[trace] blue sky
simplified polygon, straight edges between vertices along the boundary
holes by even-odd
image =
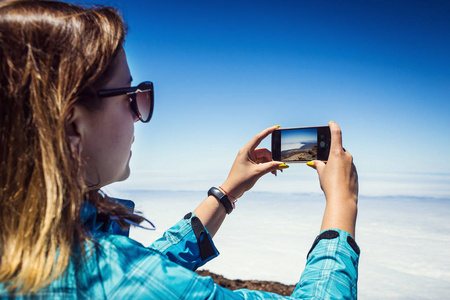
[[[133,147],[132,174],[129,180],[112,186],[111,189],[144,189],[205,190],[224,181],[238,149],[263,128],[277,124],[287,127],[326,125],[331,119],[342,126],[345,149],[353,154],[359,171],[362,195],[392,194],[449,197],[450,165],[448,158],[450,146],[450,102],[450,3],[446,1],[180,1],[116,1],[97,3],[119,7],[130,29],[125,47],[135,83],[150,79],[155,85],[155,113],[150,124],[136,124],[136,140]],[[316,175],[304,165],[292,165],[281,177],[262,179],[265,183],[255,186],[256,190],[319,192],[318,184],[292,187],[296,181],[316,181]],[[268,139],[262,146],[271,147]]]
[[[438,250],[448,248],[448,222],[449,200],[433,200],[425,197],[450,198],[450,163],[448,156],[450,145],[450,17],[450,1],[371,1],[261,1],[125,1],[97,1],[120,8],[130,29],[125,47],[135,83],[150,79],[155,84],[156,108],[150,124],[137,124],[131,164],[132,173],[129,180],[104,188],[113,196],[135,199],[139,209],[158,227],[157,233],[137,232],[133,237],[142,242],[152,240],[204,198],[209,187],[221,184],[225,180],[237,152],[252,136],[264,128],[278,124],[287,127],[326,125],[330,120],[339,123],[343,131],[344,147],[353,155],[359,173],[360,195],[357,238],[365,256],[360,259],[359,295],[365,299],[442,298],[448,288],[448,253]],[[237,211],[229,216],[234,220],[225,222],[215,241],[223,256],[207,265],[211,270],[231,278],[256,278],[294,283],[303,265],[306,253],[318,231],[323,207],[323,196],[310,196],[321,192],[315,171],[302,164],[292,164],[282,174],[265,176],[238,203]],[[268,236],[287,245],[283,248],[264,247],[265,251],[258,251],[262,240]],[[290,266],[281,274],[264,262],[274,257],[280,258],[279,265]],[[244,234],[250,239],[244,250],[241,246]],[[187,190],[191,192],[169,192],[165,190]],[[279,195],[284,192],[309,194]],[[262,146],[270,147],[270,138]],[[279,277],[290,273],[288,279]],[[154,190],[148,193],[135,190]]]

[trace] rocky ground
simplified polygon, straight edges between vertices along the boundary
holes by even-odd
[[[295,288],[295,285],[287,285],[277,282],[270,281],[248,280],[231,280],[223,277],[223,276],[215,274],[206,270],[201,270],[196,272],[202,276],[208,276],[212,277],[215,283],[221,286],[231,290],[241,289],[245,289],[265,291],[276,293],[282,295],[287,296],[291,295]]]

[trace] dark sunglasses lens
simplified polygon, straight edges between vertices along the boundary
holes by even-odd
[[[151,112],[152,108],[151,101],[151,91],[146,91],[148,92],[140,92],[136,94],[136,100],[138,109],[142,119],[145,122],[149,121],[149,117],[151,117]]]

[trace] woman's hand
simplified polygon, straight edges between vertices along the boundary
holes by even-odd
[[[341,131],[337,123],[331,121],[329,125],[331,133],[331,141],[330,154],[327,163],[320,161],[315,161],[307,164],[317,170],[319,177],[321,187],[326,197],[327,202],[321,231],[328,229],[336,228],[344,230],[351,234],[354,238],[356,221],[358,194],[358,175],[354,164],[352,155],[342,147],[342,138]]]
[[[221,188],[229,194],[237,198],[241,196],[246,191],[253,187],[253,186],[260,177],[269,172],[276,172],[276,170],[289,167],[281,162],[272,161],[271,151],[264,149],[256,149],[262,140],[280,126],[275,126],[266,129],[257,134],[251,141],[240,150],[237,156],[227,179]],[[213,196],[208,196],[193,212],[201,221],[212,237],[216,234],[226,216],[226,211],[223,205]],[[230,198],[231,201],[236,200]]]
[[[254,137],[239,151],[226,181],[221,187],[230,194],[237,198],[241,197],[245,192],[252,188],[258,179],[269,172],[275,173],[279,169],[287,168],[288,166],[278,161],[272,161],[272,157],[271,152],[267,149],[256,149],[262,140],[275,131],[280,126],[273,126],[262,131]]]

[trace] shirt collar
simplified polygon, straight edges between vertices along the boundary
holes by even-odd
[[[121,235],[129,237],[129,229],[123,230],[121,228],[115,220],[111,220],[110,216],[103,213],[99,212],[95,206],[88,202],[84,200],[81,210],[81,220],[85,228],[92,233],[97,232],[101,232]],[[111,200],[119,202],[133,209],[134,209],[134,203],[129,200],[125,200],[121,199],[111,198]]]

